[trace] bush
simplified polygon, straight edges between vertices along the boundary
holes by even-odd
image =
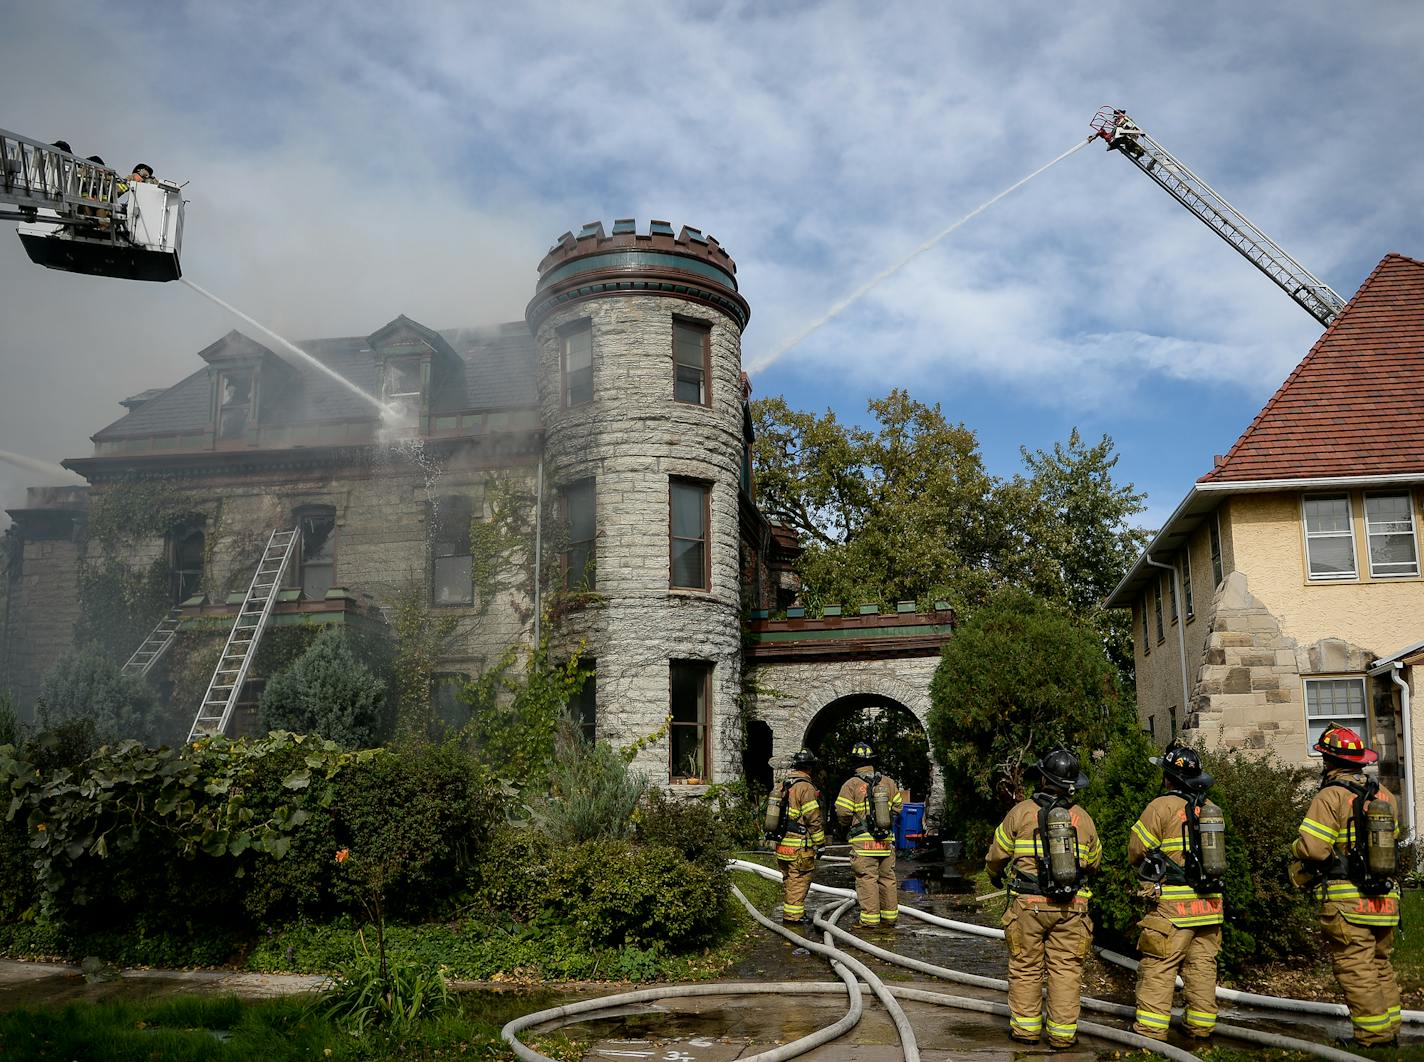
[[[723,867],[732,847],[728,828],[717,808],[702,800],[672,797],[659,789],[651,789],[634,815],[634,837],[638,844],[646,846],[662,846],[680,852],[687,861],[717,868]]]
[[[649,785],[645,777],[630,770],[627,761],[606,742],[590,743],[584,740],[570,723],[564,723],[557,733],[553,760],[548,769],[548,791],[532,798],[529,803],[530,817],[540,830],[558,844],[576,844],[585,841],[628,837],[632,831],[632,816]]]
[[[380,744],[390,733],[386,684],[357,659],[343,631],[338,626],[325,629],[295,663],[269,680],[258,707],[261,724],[266,730],[282,730],[319,735],[346,748],[369,748]]]
[[[703,944],[715,934],[723,919],[729,884],[725,870],[687,862],[679,851],[662,845],[636,846],[624,841],[603,841],[585,844],[556,856],[562,864],[555,874],[556,897],[549,897],[563,910],[581,936],[593,945],[612,948],[664,946],[671,950],[682,950]]]
[[[120,667],[94,646],[71,649],[60,656],[42,681],[38,704],[39,723],[46,727],[78,720],[91,720],[99,741],[112,742],[131,739],[153,744],[177,740],[157,710],[153,696],[141,679],[123,675]]]

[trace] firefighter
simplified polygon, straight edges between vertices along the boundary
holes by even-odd
[[[1092,944],[1092,925],[1087,906],[1090,895],[1085,879],[1101,863],[1101,849],[1095,824],[1088,812],[1074,804],[1077,793],[1088,784],[1075,754],[1060,747],[1047,754],[1034,766],[1041,782],[1032,797],[1015,805],[997,828],[985,859],[991,882],[1004,888],[1006,870],[1014,872],[1007,885],[1009,901],[1003,920],[1009,963],[1010,1036],[1019,1042],[1037,1043],[1043,1031],[1042,992],[1045,973],[1048,981],[1047,1030],[1049,1045],[1061,1048],[1075,1044],[1080,1003],[1082,967]]]
[[[782,921],[790,926],[805,922],[805,900],[811,884],[817,856],[825,842],[819,792],[812,781],[809,773],[818,761],[813,752],[803,748],[792,755],[790,769],[781,786],[780,822],[775,850],[783,881]]]
[[[836,800],[836,813],[841,826],[847,829],[851,848],[851,866],[855,875],[857,897],[860,909],[859,925],[868,928],[880,927],[895,928],[898,916],[897,882],[893,824],[904,802],[894,779],[875,770],[873,749],[867,744],[860,742],[853,745],[851,757],[855,772],[843,785]]]
[[[1300,861],[1291,868],[1294,882],[1319,892],[1321,924],[1336,976],[1345,995],[1352,1023],[1353,1043],[1363,1048],[1395,1044],[1401,1024],[1400,992],[1390,958],[1399,921],[1400,894],[1396,877],[1397,803],[1393,794],[1363,773],[1363,768],[1377,761],[1377,756],[1354,730],[1332,723],[1312,748],[1322,756],[1322,782],[1302,821],[1291,851]]]
[[[1139,923],[1138,949],[1141,954],[1136,996],[1135,1032],[1160,1041],[1167,1038],[1175,980],[1179,972],[1183,981],[1186,1032],[1195,1039],[1209,1039],[1216,1024],[1217,955],[1220,949],[1224,905],[1219,883],[1224,870],[1224,820],[1218,807],[1204,796],[1214,781],[1202,768],[1197,751],[1174,743],[1150,762],[1162,768],[1164,794],[1151,801],[1132,828],[1128,846],[1128,863],[1137,868],[1145,896],[1157,900],[1153,909]]]

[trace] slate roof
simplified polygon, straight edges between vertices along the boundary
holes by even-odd
[[[524,321],[490,327],[446,330],[439,333],[463,362],[463,378],[438,383],[429,403],[432,413],[469,410],[487,411],[537,407],[536,346]],[[275,352],[292,371],[292,383],[283,386],[279,401],[263,397],[263,425],[278,426],[337,420],[376,419],[373,407],[331,378],[280,349]],[[93,435],[95,441],[206,429],[209,425],[211,396],[208,370],[205,366]],[[296,345],[370,394],[380,394],[376,359],[369,347],[369,336],[300,341]]]
[[[1379,263],[1329,329],[1325,332],[1216,467],[1197,481],[1207,483],[1424,473],[1424,262],[1391,252]]]

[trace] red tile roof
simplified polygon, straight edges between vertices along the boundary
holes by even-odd
[[[1197,482],[1221,482],[1424,473],[1424,263],[1392,252],[1381,261],[1352,299],[1216,467]]]

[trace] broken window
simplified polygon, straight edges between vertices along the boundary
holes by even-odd
[[[300,549],[298,581],[304,597],[321,601],[334,583],[335,509],[325,508],[305,511],[299,515]]]
[[[569,485],[562,491],[562,505],[568,540],[564,555],[564,587],[569,590],[591,590],[596,588],[596,508],[595,479],[587,478]]]
[[[580,670],[587,673],[578,692],[569,699],[568,712],[571,720],[578,728],[584,740],[591,744],[596,740],[596,669],[597,663],[595,659],[585,657],[578,660]]]
[[[419,357],[392,358],[386,362],[383,375],[383,396],[385,400],[404,399],[412,399],[419,400],[422,395],[421,361]]]
[[[674,396],[677,401],[705,405],[710,403],[708,386],[710,347],[710,330],[706,325],[675,319],[673,326],[673,350],[675,366],[675,379]]]
[[[710,682],[713,665],[700,661],[670,661],[670,753],[669,780],[702,782],[710,781]]]
[[[561,334],[562,392],[564,406],[569,407],[589,403],[592,399],[592,360],[591,323],[585,320],[569,328]]]
[[[205,534],[201,524],[189,524],[178,528],[171,534],[169,543],[170,561],[170,599],[173,604],[179,604],[201,592],[205,549]]]
[[[250,369],[222,372],[219,381],[218,440],[239,440],[245,436],[251,417],[254,388],[254,374]]]
[[[432,602],[437,605],[468,605],[474,603],[471,539],[471,526],[474,515],[472,498],[457,495],[441,497],[432,506],[433,539]]]

